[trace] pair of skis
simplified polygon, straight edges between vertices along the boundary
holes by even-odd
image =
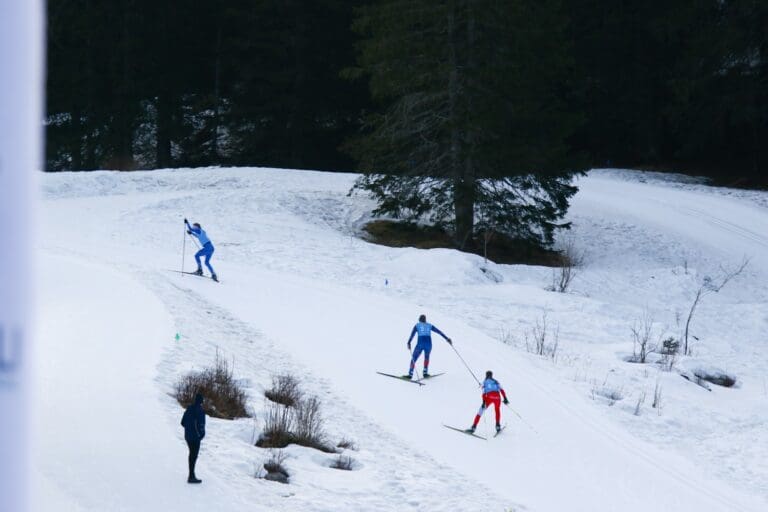
[[[487,440],[487,438],[479,435],[475,433],[468,429],[462,429],[447,425],[442,425],[447,428],[482,440]],[[494,433],[493,438],[497,437],[506,428],[506,424],[500,429]]]
[[[208,276],[203,274],[199,274],[195,272],[189,272],[169,269],[169,271],[176,272],[182,274],[191,275],[210,279],[216,282],[220,282],[217,277],[215,280],[212,276]]]
[[[424,380],[428,380],[439,376],[444,374],[444,372],[435,374],[429,375],[420,379],[413,379],[407,375],[397,375],[376,371],[380,375],[385,376],[401,380],[405,382],[416,384],[420,386],[425,386]]]

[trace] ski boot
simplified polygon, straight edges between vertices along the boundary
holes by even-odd
[[[195,275],[202,276],[203,274],[203,272],[201,268],[199,268],[194,272],[192,273]]]
[[[192,484],[198,484],[202,482],[202,480],[198,479],[196,476],[192,475],[188,477],[187,483]]]
[[[496,424],[495,427],[497,433],[501,431],[501,426],[500,424]]]
[[[475,429],[476,429],[475,425],[472,425],[471,427],[465,430],[466,433],[473,434],[475,433]]]
[[[425,379],[430,377],[431,376],[428,372],[424,371],[426,372],[423,372],[423,378]]]
[[[211,277],[214,281],[218,282],[218,279],[216,274],[214,272]]]

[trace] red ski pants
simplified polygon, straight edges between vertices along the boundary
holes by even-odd
[[[493,391],[482,395],[483,402],[475,418],[473,425],[476,427],[480,420],[485,410],[493,404],[495,412],[496,425],[500,424],[501,415],[500,413],[501,397],[499,391]]]

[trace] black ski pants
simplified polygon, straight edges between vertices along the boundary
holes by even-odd
[[[189,450],[188,462],[189,470],[189,478],[195,477],[195,467],[199,452],[201,441],[194,441],[186,440]]]

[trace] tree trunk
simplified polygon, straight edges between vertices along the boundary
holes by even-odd
[[[133,155],[133,122],[131,105],[134,81],[131,72],[131,33],[129,25],[129,18],[132,7],[130,0],[126,0],[123,4],[121,39],[121,49],[122,55],[119,91],[116,99],[118,103],[116,110],[118,119],[116,121],[116,144],[114,157],[109,165],[121,170],[132,170],[135,165]]]
[[[472,239],[474,227],[474,215],[475,193],[474,182],[460,177],[454,181],[454,200],[455,222],[455,241],[456,247],[460,250],[464,250]]]
[[[474,204],[475,198],[474,184],[466,178],[467,165],[471,166],[471,162],[463,161],[461,133],[460,125],[464,124],[459,107],[461,84],[459,74],[461,67],[458,56],[458,29],[456,17],[456,7],[455,2],[448,13],[449,56],[450,66],[448,85],[449,111],[449,117],[451,124],[450,163],[451,167],[450,173],[453,177],[453,190],[455,223],[454,242],[457,248],[461,250],[467,246],[467,242],[471,240],[474,224]]]
[[[216,164],[220,163],[218,138],[219,140],[220,112],[220,77],[221,55],[222,33],[222,27],[221,14],[217,18],[217,32],[215,62],[214,93],[214,112],[212,132],[211,151],[211,163]]]
[[[157,110],[156,137],[156,164],[157,168],[167,168],[172,166],[171,147],[171,125],[172,119],[170,101],[169,95],[165,92],[162,92],[158,95],[156,104]]]
[[[471,155],[471,149],[473,142],[470,127],[471,105],[468,98],[470,92],[462,88],[464,82],[460,73],[472,72],[469,68],[473,65],[472,52],[474,44],[474,19],[469,4],[466,13],[467,29],[465,47],[459,39],[460,33],[457,17],[458,4],[454,3],[450,11],[448,20],[450,72],[449,77],[449,106],[451,125],[451,161],[452,169],[455,224],[454,243],[459,250],[464,250],[472,241],[474,229],[474,210],[476,195],[474,176],[474,166]],[[459,56],[459,51],[464,46],[464,62]]]
[[[308,127],[306,119],[309,114],[304,97],[307,78],[307,67],[306,54],[307,50],[306,31],[306,21],[304,11],[299,5],[292,3],[291,7],[294,12],[294,24],[292,38],[294,57],[294,66],[293,99],[288,121],[288,126],[290,141],[290,150],[289,161],[292,167],[301,168],[305,166],[303,155],[306,150],[305,145],[305,133]]]

